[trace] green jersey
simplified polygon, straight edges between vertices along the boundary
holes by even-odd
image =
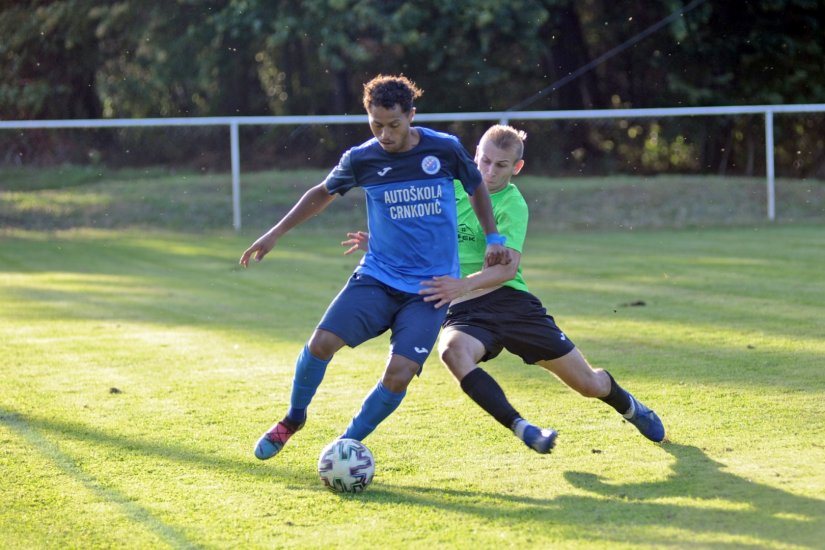
[[[468,196],[460,182],[455,180],[459,257],[462,277],[482,270],[486,248],[485,234],[471,206]],[[514,184],[508,183],[504,188],[490,195],[495,220],[499,233],[507,238],[506,246],[521,254],[526,236],[529,215],[527,203],[518,189]],[[520,265],[515,278],[502,284],[517,290],[529,291],[523,277]]]

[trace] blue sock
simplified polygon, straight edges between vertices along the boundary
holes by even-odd
[[[306,411],[324,376],[326,368],[330,361],[319,359],[311,354],[306,344],[297,359],[291,395],[290,408],[287,414],[287,419],[296,426],[304,423],[306,419]]]
[[[406,394],[406,390],[399,393],[390,392],[380,380],[364,401],[361,410],[352,420],[349,426],[341,437],[362,440],[368,436],[374,429],[398,407]]]

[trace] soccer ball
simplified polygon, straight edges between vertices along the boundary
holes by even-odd
[[[360,493],[371,483],[375,470],[375,464],[371,451],[360,441],[352,439],[338,439],[325,447],[321,452],[318,463],[318,470],[320,478],[328,489],[334,492],[347,493]]]

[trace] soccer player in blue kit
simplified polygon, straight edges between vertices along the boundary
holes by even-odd
[[[340,294],[334,299],[296,361],[289,408],[284,418],[269,429],[256,443],[255,456],[263,461],[277,454],[291,436],[305,425],[308,407],[334,354],[345,345],[353,347],[391,330],[390,356],[382,377],[364,401],[362,407],[340,437],[362,440],[399,406],[413,377],[419,373],[436,341],[447,308],[433,308],[419,293],[421,283],[442,275],[460,276],[457,242],[456,196],[453,180],[460,179],[486,236],[485,262],[490,265],[511,261],[503,245],[505,239],[497,233],[489,193],[472,158],[454,136],[411,125],[416,111],[412,101],[422,93],[407,77],[379,75],[364,85],[363,102],[374,138],[345,152],[326,180],[308,190],[282,219],[244,251],[239,263],[247,268],[252,257],[259,262],[286,232],[322,211],[336,197],[355,187],[364,188],[371,245]]]

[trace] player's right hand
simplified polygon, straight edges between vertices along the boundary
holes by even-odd
[[[417,293],[424,296],[423,301],[427,302],[431,302],[435,301],[434,307],[439,308],[450,303],[454,299],[466,294],[467,279],[459,279],[447,275],[443,276],[436,276],[429,280],[425,280],[420,283],[424,288]]]
[[[484,267],[487,267],[500,264],[507,265],[511,263],[512,259],[509,249],[502,245],[497,244],[493,245],[487,245],[485,253]]]
[[[362,231],[358,231],[356,232],[348,232],[346,236],[350,238],[341,242],[341,246],[347,246],[351,247],[344,252],[345,255],[349,255],[359,249],[365,252],[368,250],[369,238],[369,233]]]
[[[277,239],[269,234],[265,234],[257,239],[249,248],[245,250],[240,259],[239,264],[246,268],[249,264],[249,261],[253,254],[256,262],[260,262],[268,252],[269,253],[274,246]]]

